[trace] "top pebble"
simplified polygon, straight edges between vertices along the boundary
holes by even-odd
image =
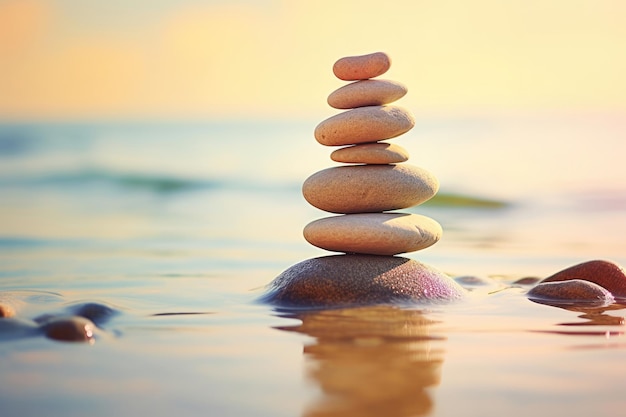
[[[358,56],[344,57],[335,62],[333,66],[333,73],[340,79],[346,81],[353,81],[373,78],[384,74],[390,67],[391,61],[388,55],[382,52]]]

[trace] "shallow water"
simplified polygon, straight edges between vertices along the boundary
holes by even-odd
[[[527,287],[511,286],[516,279],[528,276],[543,277],[578,262],[604,257],[626,265],[625,168],[621,161],[623,118],[596,115],[421,121],[413,132],[395,140],[411,152],[411,163],[427,167],[440,178],[443,194],[469,196],[474,200],[447,198],[409,210],[436,218],[444,227],[444,238],[436,246],[407,256],[435,266],[453,276],[481,277],[485,285],[473,285],[468,301],[446,305],[391,306],[296,313],[281,312],[255,302],[266,284],[289,265],[325,253],[308,245],[300,236],[303,225],[325,214],[305,204],[298,187],[310,173],[332,165],[326,149],[311,138],[315,122],[233,123],[134,125],[0,125],[0,289],[24,321],[45,314],[65,314],[80,303],[98,303],[111,307],[116,313],[100,324],[92,344],[52,341],[36,331],[24,332],[3,328],[0,341],[0,415],[151,415],[288,416],[518,415],[560,413],[571,415],[619,415],[626,405],[620,363],[626,359],[623,306],[575,311],[532,303],[524,295]]]

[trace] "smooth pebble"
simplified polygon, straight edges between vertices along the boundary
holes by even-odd
[[[394,213],[359,213],[324,218],[313,221],[306,226],[303,233],[306,240],[313,245],[330,251],[378,255],[393,255],[421,250],[432,245],[438,241],[442,234],[442,228],[436,221],[428,217],[416,214]]]
[[[77,341],[88,342],[93,339],[95,330],[95,325],[87,318],[76,316],[71,316],[67,317],[52,317],[40,325],[47,337],[55,340],[64,341]]]
[[[595,283],[589,281],[578,279],[571,279],[573,280],[546,282],[542,282],[527,292],[528,298],[539,303],[560,305],[559,304],[587,303],[594,305],[607,305],[614,302],[614,297],[607,289]]]
[[[303,197],[313,206],[325,211],[341,214],[379,212],[406,208],[420,204],[433,197],[439,189],[439,183],[437,178],[425,169],[407,164],[396,165],[366,165],[344,166],[328,168],[318,172],[306,179],[302,187]]]
[[[0,302],[0,318],[5,318],[14,317],[15,315],[15,310],[11,305],[7,304],[1,304]]]
[[[403,97],[408,91],[404,85],[398,82],[387,80],[360,80],[341,87],[331,93],[328,97],[327,101],[330,106],[339,109],[348,109],[367,106],[377,106],[391,103]]]
[[[333,151],[330,156],[333,161],[346,163],[381,164],[388,164],[405,162],[410,158],[407,150],[399,145],[385,142],[377,142],[373,143],[368,143],[350,146]]]
[[[322,121],[315,129],[314,136],[319,143],[326,146],[338,146],[372,142],[393,138],[407,132],[415,126],[415,119],[409,111],[397,106],[368,106],[345,111]]]
[[[548,282],[561,281],[575,279],[580,279],[593,282],[603,287],[619,298],[626,298],[626,275],[622,267],[613,262],[602,260],[592,260],[575,265],[558,272],[544,279],[542,282]]]
[[[347,81],[361,80],[376,77],[385,73],[391,67],[391,60],[387,54],[382,52],[378,52],[364,55],[344,57],[336,61],[333,66],[333,72],[337,78]]]

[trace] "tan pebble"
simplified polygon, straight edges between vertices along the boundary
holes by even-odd
[[[313,245],[330,251],[379,255],[393,255],[421,250],[432,245],[438,241],[443,233],[440,224],[428,217],[415,214],[395,213],[358,213],[324,218],[313,221],[304,228],[304,238]]]
[[[68,317],[55,317],[48,320],[41,325],[46,336],[54,340],[67,341],[90,341],[94,338],[95,325],[89,320],[83,317],[75,316]]]
[[[404,148],[396,144],[380,142],[368,143],[350,146],[333,151],[330,156],[333,161],[346,163],[381,164],[401,163],[409,160],[409,154]]]
[[[528,298],[534,301],[547,304],[566,304],[579,303],[607,305],[613,303],[614,299],[611,293],[603,287],[595,283],[589,281],[576,279],[571,280],[547,282],[543,282],[532,288],[527,294]]]
[[[315,128],[314,135],[316,139],[320,144],[328,146],[337,146],[372,142],[392,138],[407,132],[415,126],[415,120],[410,112],[398,106],[369,106],[349,110],[331,117],[323,121]]]
[[[361,80],[376,77],[385,73],[390,67],[391,61],[388,55],[382,52],[377,52],[369,54],[357,56],[344,57],[335,62],[333,66],[333,72],[337,78],[347,81]]]
[[[402,84],[394,81],[386,80],[362,80],[344,86],[336,90],[329,95],[327,101],[330,106],[339,109],[347,109],[368,106],[377,106],[391,103],[403,97],[407,92],[407,88]]]
[[[429,172],[422,168],[407,164],[397,165],[363,165],[332,167],[318,172],[307,178],[303,184],[302,191],[305,198],[311,205],[325,211],[342,214],[376,212],[386,211],[406,208],[423,203],[435,195],[439,186],[438,180]]]
[[[0,304],[0,318],[5,318],[14,317],[15,315],[15,310],[11,305],[5,304]]]
[[[561,281],[575,279],[580,279],[593,282],[605,288],[615,296],[622,298],[626,298],[626,275],[623,269],[615,263],[603,260],[594,260],[575,265],[558,272],[543,280],[542,282],[546,282]]]
[[[287,269],[274,280],[262,300],[279,306],[299,308],[308,307],[334,307],[354,305],[369,305],[399,302],[450,301],[462,298],[466,292],[456,282],[439,270],[411,259],[392,256],[360,255],[333,255],[305,260]]]

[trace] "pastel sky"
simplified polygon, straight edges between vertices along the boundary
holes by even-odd
[[[392,69],[382,77],[403,82],[410,90],[402,104],[413,110],[432,113],[532,109],[584,109],[626,111],[626,1],[619,0],[455,0],[356,1],[326,0],[304,1],[256,0],[203,1],[197,0],[0,0],[0,120],[164,119],[277,118],[318,118],[328,114],[326,95],[343,84],[332,76],[332,63],[342,56],[386,51],[393,60]]]

